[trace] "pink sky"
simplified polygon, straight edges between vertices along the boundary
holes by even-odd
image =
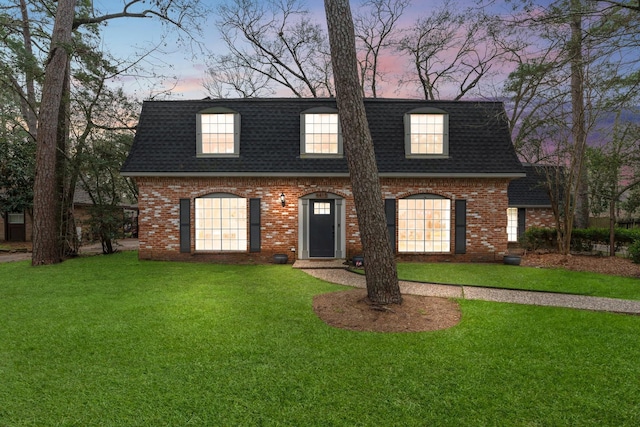
[[[163,82],[155,82],[151,89],[148,80],[144,83],[132,77],[122,79],[128,92],[136,93],[136,97],[147,98],[153,93],[171,89],[171,99],[199,99],[208,95],[202,85],[205,72],[205,54],[198,53],[193,55],[186,48],[175,45],[175,41],[169,38],[160,52],[156,53],[150,61],[154,64],[154,72],[173,77]],[[151,19],[122,19],[110,21],[103,33],[104,47],[119,57],[132,56],[135,52],[144,50],[150,45],[161,43],[162,26],[156,21]],[[414,0],[410,11],[405,12],[404,22],[413,22],[417,16],[426,14],[433,6],[437,7],[442,3],[425,0]],[[203,42],[210,51],[221,51],[225,47],[220,44],[214,23],[215,17],[211,16],[203,27],[207,29]],[[392,80],[404,70],[404,62],[395,57],[386,56],[382,62],[382,67],[388,75],[388,79]],[[312,0],[307,2],[309,6],[321,25],[326,29],[323,2],[319,0]],[[396,83],[381,83],[382,96],[390,97],[407,96],[407,95],[395,93]],[[95,9],[113,11],[113,0],[94,0]],[[504,1],[498,1],[496,7],[506,7]],[[215,6],[221,1],[215,0],[208,3]],[[357,2],[352,2],[352,6],[355,10]],[[457,3],[464,5],[465,1]]]

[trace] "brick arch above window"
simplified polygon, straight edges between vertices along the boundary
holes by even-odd
[[[426,191],[424,190],[420,190],[408,192],[401,193],[397,195],[397,199],[416,198],[427,196],[431,196],[444,198],[452,200],[456,200],[456,196],[452,193],[445,192],[434,188],[435,189],[430,189]]]
[[[317,199],[319,195],[325,197],[333,199],[343,199],[347,198],[347,195],[333,189],[319,189],[315,188],[317,189],[310,190],[306,192],[299,196],[300,199]]]

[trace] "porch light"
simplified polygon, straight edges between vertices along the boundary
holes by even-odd
[[[281,193],[280,198],[280,202],[281,200],[282,207],[285,207],[286,204],[285,195],[284,193]]]

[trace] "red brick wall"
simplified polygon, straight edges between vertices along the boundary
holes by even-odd
[[[346,222],[346,256],[350,257],[361,252],[356,212],[348,178],[205,178],[137,177],[139,192],[139,258],[149,259],[249,262],[269,262],[274,253],[287,253],[293,259],[297,253],[290,250],[298,247],[298,198],[317,192],[326,192],[341,195],[345,200]],[[498,260],[507,250],[506,222],[508,179],[407,179],[383,178],[381,182],[384,198],[403,198],[414,194],[431,193],[452,199],[452,217],[451,254],[426,254],[414,255],[398,254],[401,260],[432,260],[445,259],[468,260]],[[246,198],[261,198],[261,251],[257,253],[194,253],[194,199],[211,193],[229,193]],[[454,200],[463,199],[467,201],[467,254],[454,256]],[[179,228],[179,200],[184,198],[191,199],[191,253],[180,253]],[[283,208],[278,197],[284,192],[288,203]]]
[[[552,208],[526,208],[525,228],[535,227],[554,228],[556,227],[556,223],[554,218]]]

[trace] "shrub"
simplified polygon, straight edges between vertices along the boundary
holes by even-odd
[[[527,250],[548,249],[553,249],[557,247],[557,235],[555,229],[551,228],[530,227],[520,239],[521,246]]]
[[[628,250],[629,256],[633,263],[640,264],[640,240],[637,240],[631,244],[628,248]]]
[[[609,228],[588,228],[586,229],[576,229],[572,230],[571,250],[579,252],[590,252],[596,244],[609,246]],[[531,227],[525,233],[520,240],[521,246],[527,250],[548,249],[557,249],[557,238],[556,229],[552,228],[545,228]],[[640,229],[631,229],[615,228],[615,248],[617,252],[623,246],[628,246],[636,242],[640,241]]]

